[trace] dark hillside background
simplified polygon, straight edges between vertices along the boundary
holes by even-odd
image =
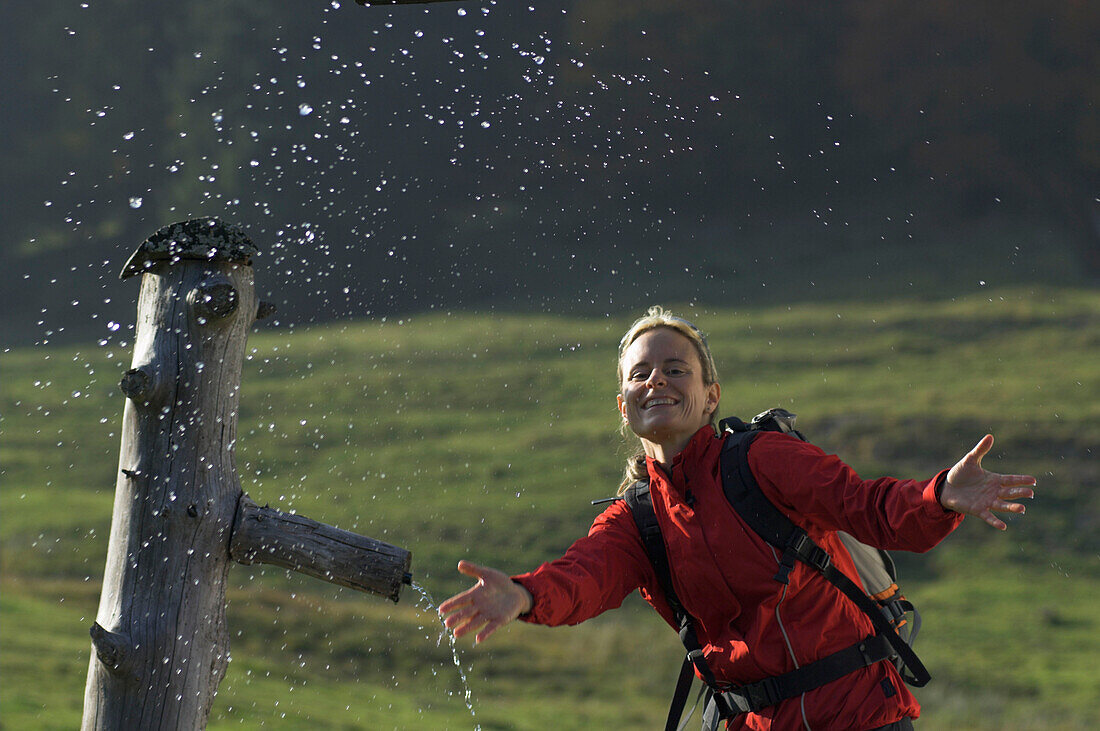
[[[708,330],[724,379],[723,412],[747,416],[773,405],[791,408],[814,441],[866,474],[932,475],[990,430],[998,439],[987,465],[1039,476],[1041,495],[1006,535],[969,522],[932,554],[899,557],[907,595],[921,607],[926,626],[917,648],[938,680],[920,693],[927,729],[1097,729],[1100,566],[1100,356],[1100,4],[1081,1],[898,2],[467,0],[406,7],[361,7],[352,1],[143,3],[125,0],[0,2],[0,718],[14,729],[70,729],[78,725],[118,468],[119,378],[130,362],[137,284],[117,277],[136,245],[164,224],[203,215],[243,224],[263,253],[254,264],[261,297],[279,306],[248,338],[237,459],[242,485],[255,499],[410,548],[417,582],[438,600],[466,583],[452,568],[463,557],[520,572],[558,554],[592,522],[591,500],[612,494],[622,467],[610,366],[618,337],[645,304],[667,303]],[[229,576],[233,658],[210,728],[649,728],[663,719],[680,651],[673,633],[636,601],[570,631],[514,626],[481,648],[446,644],[428,600],[408,589],[397,607],[278,570],[234,568]]]
[[[135,245],[164,223],[207,214],[244,224],[263,251],[261,283],[284,325],[436,309],[548,310],[577,314],[620,312],[654,300],[741,303],[869,297],[943,297],[1010,284],[1093,285],[1100,274],[1097,196],[1100,173],[1100,8],[1094,2],[840,3],[566,0],[361,7],[352,2],[247,3],[233,0],[150,5],[129,0],[63,0],[49,4],[7,3],[1,8],[4,116],[0,119],[0,266],[4,270],[2,340],[6,345],[99,339],[132,322],[132,297],[115,279]]]

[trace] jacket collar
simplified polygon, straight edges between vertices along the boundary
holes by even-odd
[[[651,485],[657,482],[666,484],[671,483],[675,484],[682,481],[675,476],[682,475],[686,468],[689,472],[694,465],[698,464],[710,449],[715,447],[718,441],[718,435],[712,425],[708,424],[700,428],[692,437],[683,450],[674,457],[667,472],[661,465],[652,458],[647,456],[646,463]]]

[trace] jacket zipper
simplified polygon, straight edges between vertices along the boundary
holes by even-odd
[[[796,669],[800,667],[792,645],[780,614],[780,607],[784,601],[789,587],[784,584],[779,600],[776,605],[775,610],[775,616],[791,659]],[[802,717],[803,725],[806,731],[812,731],[806,716],[804,703],[805,693],[799,696],[800,710]],[[769,547],[778,566],[780,559],[774,547],[770,546]]]

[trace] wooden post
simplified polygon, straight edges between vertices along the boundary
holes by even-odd
[[[257,506],[242,493],[234,462],[242,366],[248,329],[260,313],[271,311],[257,302],[251,264],[256,249],[240,228],[212,219],[196,219],[162,228],[142,244],[123,269],[122,278],[143,274],[132,368],[123,375],[119,386],[126,396],[118,478],[100,607],[91,631],[92,645],[82,729],[203,729],[228,663],[225,588],[230,560],[270,563],[397,600],[402,583],[408,583],[411,555],[407,551],[300,517]]]

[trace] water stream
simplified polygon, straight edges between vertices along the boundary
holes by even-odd
[[[476,723],[476,715],[472,699],[472,695],[467,676],[460,661],[457,649],[456,639],[439,618],[442,629],[436,641],[436,647],[440,646],[445,635],[448,639],[454,664],[457,669],[462,682],[465,704],[471,715],[475,720],[475,731],[480,731],[480,724]],[[410,585],[420,596],[416,603],[418,607],[424,604],[429,611],[438,618],[438,606],[429,591],[414,581]]]

